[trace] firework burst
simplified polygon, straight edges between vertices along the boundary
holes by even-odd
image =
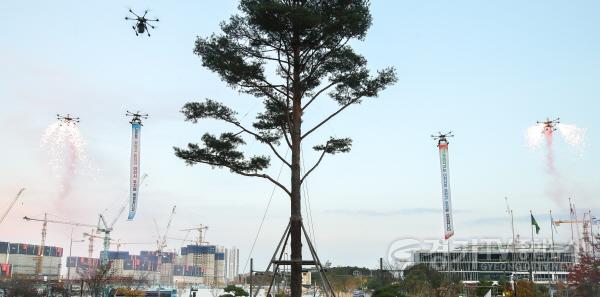
[[[42,137],[41,142],[42,147],[48,154],[49,160],[49,164],[55,177],[59,180],[60,185],[59,190],[59,198],[63,199],[71,193],[73,184],[73,180],[78,172],[79,167],[83,164],[86,159],[84,147],[85,145],[80,134],[79,128],[75,121],[69,121],[59,120],[48,127]]]

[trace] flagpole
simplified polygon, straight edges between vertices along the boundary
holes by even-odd
[[[513,253],[517,252],[516,251],[515,248],[516,240],[515,236],[514,219],[514,214],[512,208],[510,212],[511,218],[511,226],[512,230],[513,244]]]
[[[549,210],[550,218],[550,227],[552,243],[552,249],[550,254],[551,256],[551,260],[553,261],[555,260],[555,251],[554,232],[554,228],[553,223],[554,225],[553,219],[552,212],[553,211]],[[555,279],[556,275],[555,271],[551,271],[554,272],[552,276],[551,277],[551,281],[553,281]],[[556,256],[557,259],[559,257],[557,256]]]
[[[535,261],[535,250],[534,233],[533,229],[534,231],[533,218],[532,212],[530,209],[530,213],[531,219],[530,217],[531,223],[530,221],[531,227],[531,245],[532,257],[530,271],[530,279],[533,283],[534,281],[534,274],[533,265]]]
[[[511,222],[512,240],[512,247],[513,255],[514,257],[515,249],[515,236],[514,219],[513,210],[509,208],[508,201],[507,197],[505,197],[506,204],[507,206],[507,211],[509,215],[510,213],[511,218]]]
[[[592,216],[591,210],[588,210],[589,217],[590,223],[590,229],[591,243],[592,255],[595,259],[595,252],[594,233],[594,220]]]
[[[552,211],[551,210],[549,211],[550,217],[550,224],[551,229],[550,227],[551,234],[552,246],[552,250],[553,252],[555,248],[554,237],[554,233],[553,224],[554,224],[552,215]]]

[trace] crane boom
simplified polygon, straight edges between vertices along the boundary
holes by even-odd
[[[21,188],[11,202],[9,206],[5,211],[0,219],[0,224],[2,224],[2,223],[7,216],[10,211],[13,207],[16,202],[23,192],[24,192],[25,188]]]
[[[584,223],[584,221],[578,220],[554,220],[554,225],[559,226],[561,224],[573,224]]]
[[[200,224],[198,227],[185,229],[179,230],[182,231],[197,231],[199,232],[196,244],[199,245],[201,245],[209,242],[204,241],[205,236],[206,234],[206,230],[208,230],[208,226],[207,226]]]
[[[52,223],[70,225],[80,227],[95,227],[94,225],[79,223],[66,221],[54,220],[49,220],[47,217],[47,213],[45,213],[43,219],[32,218],[25,216],[22,218],[27,221],[37,221],[42,222],[42,235],[40,247],[40,251],[38,252],[35,270],[37,278],[41,277],[43,258],[43,250],[45,246],[46,237],[47,231],[47,224]]]
[[[127,199],[126,201],[119,210],[119,211],[116,215],[113,220],[108,227],[112,228],[124,212],[127,207],[129,200]],[[148,174],[143,174],[143,175],[141,178],[140,185],[142,185],[145,180],[148,176]]]
[[[89,224],[73,222],[56,220],[44,219],[31,218],[26,216],[24,216],[23,219],[29,221],[38,221],[48,223],[53,223],[69,225],[80,227],[95,227],[97,226]]]
[[[166,243],[167,235],[170,229],[172,221],[174,217],[176,209],[176,206],[173,206],[172,211],[170,215],[166,229],[161,239],[161,244],[160,249],[162,250],[165,246],[166,248]]]

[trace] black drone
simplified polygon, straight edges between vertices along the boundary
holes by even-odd
[[[57,114],[57,119],[61,122],[60,125],[62,126],[63,124],[68,125],[74,125],[78,123],[79,123],[79,117],[71,116],[73,115],[68,114],[65,116],[63,116],[59,114]]]
[[[157,22],[159,21],[158,17],[157,19],[150,19],[146,18],[148,11],[149,10],[145,10],[143,15],[141,16],[140,16],[135,13],[130,9],[129,8],[129,12],[135,16],[134,18],[129,17],[125,17],[126,20],[132,20],[136,21],[136,24],[132,27],[137,37],[140,34],[148,33],[146,34],[150,37],[151,36],[149,32],[148,26],[150,26],[150,28],[154,29],[155,27],[149,24],[151,23],[148,22]]]

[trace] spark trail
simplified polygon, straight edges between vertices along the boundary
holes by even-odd
[[[47,151],[49,159],[49,164],[55,177],[59,180],[60,185],[59,190],[59,198],[62,200],[71,193],[73,186],[73,181],[81,165],[86,159],[84,148],[84,143],[80,134],[79,128],[75,121],[67,121],[59,117],[59,121],[52,124],[46,129],[42,137],[41,142],[42,148]]]

